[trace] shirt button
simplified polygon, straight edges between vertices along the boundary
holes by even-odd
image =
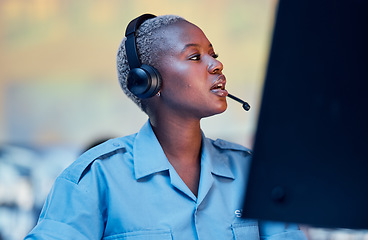
[[[120,144],[116,142],[115,143],[114,141],[113,146],[118,147],[120,147]]]

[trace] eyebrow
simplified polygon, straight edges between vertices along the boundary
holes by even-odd
[[[195,43],[188,43],[190,44],[186,44],[182,50],[181,52],[183,53],[187,48],[192,47],[200,47],[200,45]],[[212,48],[213,48],[212,44],[209,44],[209,47]]]

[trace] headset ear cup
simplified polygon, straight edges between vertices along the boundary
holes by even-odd
[[[133,94],[142,99],[149,98],[155,95],[159,92],[161,85],[161,76],[157,69],[151,66],[143,64],[140,68],[133,68],[129,73],[127,79],[127,87]]]
[[[147,72],[150,77],[151,84],[149,89],[147,89],[147,98],[155,96],[160,90],[161,88],[162,82],[162,78],[158,70],[152,66],[143,64],[141,67],[143,69]]]

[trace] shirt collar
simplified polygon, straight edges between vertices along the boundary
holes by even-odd
[[[139,179],[154,173],[164,171],[169,169],[169,163],[163,150],[156,137],[148,120],[143,126],[137,134],[134,143],[133,148],[134,166],[134,170],[136,179]]]
[[[154,173],[169,170],[170,164],[163,150],[156,137],[148,120],[139,131],[135,139],[133,148],[134,164],[134,170],[136,179],[139,179]],[[211,173],[215,175],[232,179],[235,179],[234,175],[231,169],[228,157],[224,154],[221,154],[217,148],[213,145],[213,141],[205,137],[204,133],[202,131],[202,147],[201,164],[203,168],[206,164],[206,167]]]
[[[201,158],[202,164],[208,164],[209,169],[211,170],[212,174],[223,177],[233,179],[235,179],[235,177],[231,169],[231,168],[228,156],[220,152],[213,144],[213,140],[210,139],[205,137],[204,133],[202,131],[202,154]]]

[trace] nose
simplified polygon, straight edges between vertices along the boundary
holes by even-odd
[[[208,68],[207,69],[209,73],[214,74],[221,74],[223,69],[223,64],[218,60],[214,58],[212,58],[208,65]]]

